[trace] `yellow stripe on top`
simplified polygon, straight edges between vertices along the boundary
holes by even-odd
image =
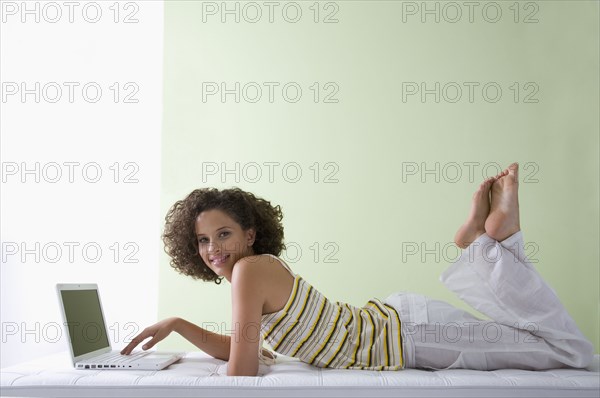
[[[280,323],[285,317],[289,308],[294,301],[298,290],[299,282],[300,277],[295,278],[293,287],[292,292],[290,298],[284,309],[278,312],[279,316],[277,321],[273,322],[271,327],[264,337],[266,341],[274,330]]]
[[[387,330],[387,324],[384,324],[384,332],[383,343],[384,347],[383,352],[385,355],[385,366],[389,366],[389,350],[387,344],[388,339]],[[373,308],[383,317],[387,320],[388,318],[387,314],[381,309],[377,303],[371,300],[369,303],[371,306]]]
[[[384,304],[387,309],[394,315],[397,325],[398,325],[397,330],[397,343],[396,341],[397,347],[403,348],[402,347],[402,340],[401,331],[400,327],[401,323],[399,315],[396,309],[392,307],[387,304]],[[400,365],[404,366],[402,355],[400,355],[399,359]]]
[[[356,362],[357,354],[361,344],[362,324],[362,318],[361,316],[357,316],[358,326],[358,332],[357,330],[355,341],[353,353],[352,357],[351,362],[347,363],[345,367],[347,369],[354,365]],[[345,304],[346,308],[350,311],[354,311],[347,305],[349,304]]]
[[[331,358],[326,364],[325,367],[330,367],[333,362],[338,356],[342,348],[346,342],[349,334],[347,329],[349,324],[350,324],[353,319],[353,314],[349,311],[350,317],[344,326],[344,336],[342,340],[334,354]]]
[[[329,334],[325,340],[322,344],[320,349],[317,350],[317,351],[312,358],[309,363],[313,364],[315,360],[318,355],[322,352],[325,347],[329,342],[333,333],[337,328],[337,326],[341,313],[341,307],[338,307],[337,311],[337,315],[335,320],[331,326],[331,330]]]
[[[319,367],[378,370],[400,370],[404,365],[402,347],[401,323],[399,314],[393,307],[377,299],[372,299],[362,308],[343,303],[330,301],[302,278],[296,274],[290,298],[282,310],[262,317],[261,332],[266,342],[276,351],[284,355],[292,356]]]
[[[311,286],[308,291],[304,302],[301,310],[298,316],[298,319],[295,319],[292,324],[288,329],[282,336],[281,341],[277,345],[273,347],[273,348],[276,352],[282,342],[285,341],[286,337],[293,329],[299,325],[299,319],[301,319],[303,314],[306,307],[306,305],[310,296],[310,291],[312,290],[312,286]]]
[[[306,332],[303,339],[300,342],[300,343],[290,356],[296,356],[296,355],[303,346],[311,337],[313,333],[316,329],[319,322],[320,321],[324,311],[326,303],[327,302],[323,300],[321,307],[317,315],[314,320],[314,321],[310,326]]]

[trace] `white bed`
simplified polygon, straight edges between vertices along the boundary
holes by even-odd
[[[184,397],[199,396],[222,397],[472,397],[600,397],[599,355],[595,356],[593,364],[587,370],[575,369],[559,369],[544,371],[531,371],[508,369],[487,372],[461,369],[437,371],[407,369],[400,371],[371,371],[319,369],[290,358],[279,356],[277,364],[269,367],[260,365],[259,377],[226,377],[226,362],[214,359],[201,352],[188,353],[184,359],[161,371],[74,370],[69,360],[70,356],[65,352],[25,363],[1,369],[1,396],[56,397]]]

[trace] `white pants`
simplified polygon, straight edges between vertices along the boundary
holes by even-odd
[[[583,368],[589,365],[593,358],[593,345],[581,332],[560,301],[553,289],[549,287],[525,256],[521,231],[501,242],[495,241],[486,234],[481,236],[467,248],[462,251],[460,258],[446,269],[440,277],[441,281],[464,301],[491,319],[484,320],[444,302],[411,292],[399,292],[391,295],[384,301],[399,311],[401,320],[405,366],[409,368],[439,369],[464,368],[479,370],[490,370],[506,368],[537,370],[567,367]]]

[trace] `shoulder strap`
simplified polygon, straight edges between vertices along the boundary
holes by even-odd
[[[289,271],[291,275],[295,277],[296,275],[286,263],[278,257],[272,254],[270,254],[266,253],[270,256],[276,259],[282,264],[285,269]]]

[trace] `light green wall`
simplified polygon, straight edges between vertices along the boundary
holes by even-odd
[[[300,261],[289,261],[294,270],[332,299],[362,305],[371,297],[384,298],[395,290],[415,291],[468,308],[437,280],[456,252],[448,249],[437,262],[433,254],[402,259],[403,246],[424,244],[428,249],[449,244],[468,211],[472,193],[483,178],[483,166],[489,164],[488,174],[495,174],[494,165],[518,161],[524,166],[520,188],[521,223],[530,255],[588,338],[599,348],[599,245],[598,2],[589,1],[554,1],[530,3],[540,8],[521,8],[520,20],[533,11],[538,23],[513,22],[512,2],[500,2],[503,13],[499,23],[485,22],[478,7],[471,24],[465,14],[460,22],[421,23],[418,15],[402,20],[402,1],[338,1],[337,23],[314,23],[310,2],[299,2],[304,13],[299,23],[286,23],[277,11],[274,23],[260,22],[221,23],[217,15],[202,23],[202,1],[166,1],[165,6],[165,68],[161,206],[164,215],[171,204],[199,186],[242,187],[283,207],[286,241],[302,248]],[[212,321],[223,333],[230,322],[230,289],[227,283],[220,286],[194,281],[173,271],[163,254],[160,271],[159,318],[178,315],[199,324]],[[296,82],[304,89],[300,102],[288,103],[277,93],[272,104],[265,97],[258,102],[210,99],[202,103],[202,82],[226,82],[230,89],[235,83]],[[424,104],[414,97],[402,101],[402,82],[426,82],[430,87],[436,82],[478,82],[473,103],[468,102],[466,88],[461,101],[435,103],[430,94]],[[440,164],[440,182],[429,174],[424,184],[418,174],[402,179],[405,162],[425,163],[428,169]],[[337,84],[336,103],[313,102],[313,82]],[[239,161],[241,178],[237,183],[232,175],[203,176],[202,168],[212,161],[232,169]],[[534,81],[539,88],[534,103],[515,102],[510,86],[519,81],[522,95],[532,91],[523,85]],[[504,93],[497,103],[486,102],[481,95],[481,86],[497,81]],[[291,183],[282,178],[282,165],[296,161],[303,173],[299,182]],[[478,162],[472,181],[463,165],[461,177],[454,183],[451,163]],[[192,349],[178,336],[169,338],[162,347]],[[327,242],[335,244],[337,263],[324,263]],[[263,162],[279,162],[272,183]],[[263,177],[251,182],[255,176],[251,161],[262,165]],[[323,183],[325,176],[334,170],[337,183]],[[322,171],[315,182],[312,166],[316,161]],[[315,262],[314,241],[321,250]],[[321,8],[321,17],[335,10]],[[284,258],[294,259],[291,250]],[[322,88],[321,95],[333,92]]]

